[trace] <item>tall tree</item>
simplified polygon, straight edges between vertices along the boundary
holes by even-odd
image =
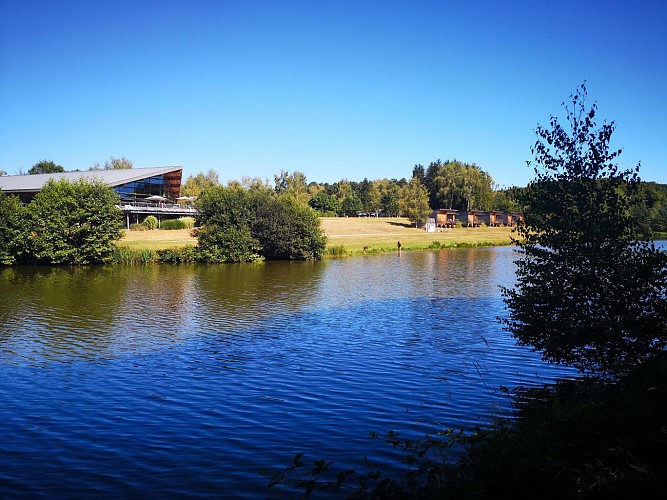
[[[299,171],[294,171],[291,173],[285,170],[281,170],[280,174],[274,175],[275,185],[275,191],[278,193],[290,196],[299,203],[304,205],[307,204],[309,198],[307,180],[305,174]]]
[[[118,158],[111,156],[109,160],[105,161],[104,170],[116,170],[133,169],[133,163],[125,157]]]
[[[181,193],[183,196],[198,197],[206,190],[212,187],[220,185],[218,174],[212,169],[211,169],[205,174],[200,172],[194,176],[190,175],[187,177],[181,189]]]
[[[427,189],[417,177],[413,177],[401,190],[400,195],[400,200],[401,212],[409,219],[414,222],[416,227],[421,223],[425,222],[431,211],[429,206]]]
[[[479,209],[488,210],[493,208],[494,195],[493,190],[493,180],[490,175],[475,164],[468,164],[455,160],[442,162],[438,160],[431,163],[425,173],[425,184],[428,190],[430,206],[435,209],[447,207],[462,210]]]
[[[426,178],[424,165],[418,164],[414,166],[412,173],[412,178],[417,177],[421,182],[425,184],[426,182]]]
[[[65,171],[63,167],[54,163],[53,161],[47,160],[42,160],[31,167],[28,172],[29,175],[40,174],[56,173],[60,173]]]
[[[503,322],[521,344],[532,346],[547,360],[574,366],[584,373],[615,377],[623,374],[639,363],[664,352],[667,344],[667,254],[657,250],[652,242],[639,240],[629,211],[632,193],[637,189],[637,170],[622,170],[614,163],[621,151],[610,150],[609,143],[615,127],[613,122],[596,127],[597,106],[585,107],[586,89],[582,84],[565,107],[567,126],[562,126],[557,117],[551,117],[549,129],[538,125],[536,131],[538,138],[533,148],[536,177],[521,194],[520,200],[524,206],[525,223],[519,226],[517,243],[522,257],[517,262],[517,285],[502,290],[509,317]]]

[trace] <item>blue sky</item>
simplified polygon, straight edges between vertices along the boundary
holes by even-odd
[[[309,181],[332,182],[345,178],[351,180],[410,177],[414,164],[454,158],[481,166],[500,186],[525,185],[534,175],[527,165],[537,123],[547,125],[551,114],[561,114],[561,103],[586,79],[590,98],[598,102],[600,117],[617,122],[613,146],[625,149],[619,163],[627,168],[641,161],[641,178],[667,184],[667,2],[567,1],[550,2],[392,1],[79,1],[0,0],[0,169],[12,174],[48,158],[70,170],[85,169],[112,156],[129,158],[136,167],[183,165],[185,175],[215,169],[223,181],[249,176],[272,179],[281,169],[304,171]]]

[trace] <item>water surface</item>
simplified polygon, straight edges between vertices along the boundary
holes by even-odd
[[[94,268],[17,268],[0,270],[0,495],[101,496],[266,496],[266,480],[258,471],[288,465],[295,453],[334,460],[342,467],[360,468],[364,455],[391,466],[395,451],[367,434],[393,429],[413,438],[443,427],[481,425],[508,410],[508,400],[497,387],[544,382],[572,372],[543,364],[533,352],[516,346],[495,320],[504,313],[498,285],[513,282],[513,251],[507,247],[395,254],[311,263],[274,262],[249,265],[170,266]]]

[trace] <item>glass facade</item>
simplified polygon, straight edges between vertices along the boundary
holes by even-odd
[[[120,195],[121,202],[134,203],[138,201],[143,201],[150,196],[164,196],[164,187],[165,183],[163,174],[120,185],[113,189]]]

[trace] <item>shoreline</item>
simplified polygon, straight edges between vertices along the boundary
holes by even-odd
[[[320,218],[321,228],[327,238],[325,258],[336,258],[349,256],[368,255],[396,252],[400,240],[402,251],[422,251],[455,248],[474,248],[511,245],[512,227],[492,227],[440,229],[436,232],[429,233],[404,218],[333,218]],[[177,230],[125,231],[118,245],[120,251],[128,254],[143,253],[142,261],[151,260],[150,252],[179,252],[188,247],[197,246],[197,239],[192,237],[190,229]]]

